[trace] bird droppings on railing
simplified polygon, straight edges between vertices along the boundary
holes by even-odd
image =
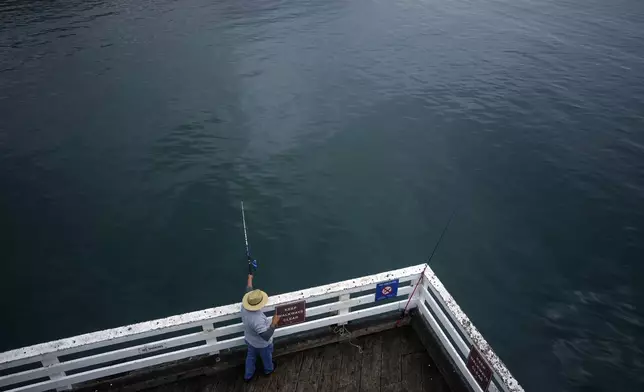
[[[0,376],[0,387],[32,381],[36,383],[18,387],[15,391],[43,391],[58,388],[65,388],[85,381],[183,359],[205,355],[243,345],[243,337],[235,335],[243,331],[240,316],[240,303],[228,305],[125,326],[23,348],[0,354],[0,370],[16,368],[16,372]],[[390,312],[402,310],[415,294],[417,283],[423,281],[422,298],[435,297],[440,304],[432,308],[440,315],[438,325],[434,319],[432,326],[436,331],[447,328],[450,334],[458,334],[457,328],[468,342],[476,347],[494,370],[495,382],[502,387],[503,392],[522,392],[522,389],[429,267],[424,264],[416,266],[279,295],[272,296],[263,311],[268,312],[275,310],[276,306],[302,301],[315,304],[306,310],[313,316],[323,315],[315,320],[281,328],[275,332],[275,337],[291,335],[331,325],[343,325],[348,322]],[[409,295],[409,299],[376,306],[373,291],[381,283],[394,279],[405,283],[398,292],[398,296]],[[453,359],[463,361],[462,355],[466,355],[467,345],[459,335],[460,352],[456,351],[453,343],[446,339],[441,342],[449,348]],[[19,366],[42,362],[42,367],[21,371]],[[60,362],[58,358],[73,353],[83,353],[77,358]],[[135,359],[137,355],[154,353],[161,350],[165,352]],[[461,365],[461,374],[471,376],[471,372]],[[96,366],[90,370],[68,373],[88,366]],[[233,323],[212,328],[217,324],[232,319]],[[98,348],[105,348],[109,350],[96,354],[91,351]],[[162,336],[170,332],[184,333],[172,337]],[[153,338],[157,341],[142,343],[142,338]],[[203,342],[203,344],[186,348],[186,344]],[[488,392],[499,392],[492,383]],[[427,322],[428,317],[426,308],[421,314]],[[192,327],[202,327],[203,331],[193,332]],[[412,301],[412,307],[418,307],[418,299]],[[475,381],[470,380],[470,384],[478,391]],[[129,345],[116,348],[112,346],[124,343]],[[369,303],[371,307],[356,309]],[[356,297],[350,297],[355,293],[361,293]],[[425,284],[431,291],[426,291]]]
[[[0,353],[0,369],[13,366],[8,364],[18,361],[29,363],[31,358],[53,353],[59,356],[127,341],[137,339],[137,335],[146,336],[154,336],[162,333],[199,326],[208,321],[217,318],[219,322],[235,318],[240,308],[240,302],[229,305],[192,312],[156,320],[147,321],[116,328],[84,334],[78,336],[40,344]],[[299,292],[272,296],[266,306],[265,311],[274,310],[275,303],[284,303],[298,300],[314,298],[319,301],[325,298],[316,298],[325,295],[331,296],[335,293],[343,292],[352,287],[359,287],[361,291],[367,289],[363,287],[386,280],[394,275],[400,277],[401,281],[419,274],[425,265],[418,265],[388,272],[368,276],[303,290]]]
[[[460,325],[468,340],[473,344],[492,367],[496,373],[507,387],[509,392],[524,392],[523,388],[519,385],[518,381],[513,377],[503,362],[498,357],[491,347],[482,335],[469,319],[465,313],[456,302],[430,267],[425,270],[425,276],[430,284],[438,295],[447,308],[453,319]]]

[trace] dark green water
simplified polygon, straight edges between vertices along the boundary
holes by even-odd
[[[1,1],[0,9],[0,350],[237,301],[243,291],[245,268],[239,201],[245,199],[252,249],[260,264],[257,282],[272,294],[424,262],[454,207],[459,212],[431,265],[527,391],[638,390],[644,382],[644,173],[644,4],[637,0],[490,0],[478,1],[305,0],[65,1]]]

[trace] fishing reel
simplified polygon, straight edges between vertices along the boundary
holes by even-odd
[[[254,271],[257,269],[258,265],[256,260],[249,260],[248,265],[248,270],[250,275],[253,275]]]

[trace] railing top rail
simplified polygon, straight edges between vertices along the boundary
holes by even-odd
[[[424,273],[425,277],[443,302],[447,308],[448,312],[451,313],[452,319],[460,325],[460,329],[465,333],[467,338],[479,351],[492,367],[495,373],[500,377],[508,391],[513,392],[523,392],[523,389],[518,382],[512,375],[505,365],[493,350],[489,344],[449,293],[432,269],[428,266]]]
[[[240,312],[240,303],[212,308],[124,326],[80,335],[73,337],[47,342],[0,353],[0,368],[4,365],[11,367],[10,363],[18,361],[28,363],[31,358],[36,359],[46,355],[51,354],[60,355],[61,352],[82,351],[84,346],[91,347],[97,343],[115,340],[121,341],[137,339],[137,336],[152,331],[177,330],[205,324],[227,316],[234,316]],[[297,291],[271,296],[265,310],[270,311],[277,305],[294,301],[311,299],[330,295],[392,279],[411,278],[415,275],[420,275],[425,267],[425,263],[414,266],[390,271]]]

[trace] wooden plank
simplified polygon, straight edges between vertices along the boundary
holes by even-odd
[[[381,368],[382,346],[382,334],[365,336],[364,339],[359,340],[357,344],[362,344],[364,352],[362,356],[360,378],[360,392],[379,392],[381,384]]]
[[[320,331],[307,336],[298,338],[298,334],[276,340],[276,345],[274,357],[278,357],[308,350],[328,345],[329,344],[344,342],[347,339],[335,333],[334,334],[330,328],[325,330],[317,330]],[[377,334],[394,328],[396,320],[391,317],[386,319],[382,319],[374,323],[362,321],[358,321],[353,324],[359,329],[351,330],[351,335],[356,341],[364,336]],[[401,325],[409,325],[411,321],[411,317],[407,317],[401,320]]]
[[[381,386],[384,387],[394,383],[399,383],[402,381],[401,376],[401,348],[400,330],[391,330],[383,333],[382,337],[381,382]]]
[[[186,380],[179,381],[179,383],[184,385],[184,390],[187,391],[208,392],[212,392],[216,383],[216,379],[213,379],[205,377],[196,377]]]
[[[451,390],[445,379],[441,373],[439,368],[432,360],[429,355],[425,355],[421,360],[421,373],[423,392],[450,392]]]
[[[396,382],[398,383],[393,383],[386,386],[383,385],[381,389],[381,392],[399,392],[404,391],[403,387],[402,382]]]
[[[400,338],[401,350],[400,350],[402,355],[408,355],[406,354],[425,352],[425,348],[419,338],[415,332],[410,326],[398,328]]]
[[[347,342],[340,344],[340,349],[342,358],[341,361],[341,367],[338,374],[338,379],[337,383],[338,387],[338,391],[349,392],[358,392],[360,383],[361,360],[362,355],[359,348],[352,345]]]
[[[212,378],[200,377],[199,378],[195,378],[188,380],[192,386],[186,390],[201,392],[214,392],[217,384],[217,378]]]
[[[230,389],[230,385],[235,383],[235,378],[240,375],[238,368],[230,370],[208,378],[211,380],[210,389],[209,391],[203,391],[206,392],[227,392],[228,389]]]
[[[403,390],[411,392],[423,392],[422,377],[422,366],[424,362],[424,359],[427,355],[423,353],[413,353],[402,356],[402,370]]]
[[[318,391],[319,383],[319,377],[321,370],[321,362],[323,350],[322,348],[317,348],[303,352],[303,357],[297,384],[296,392],[313,392]]]
[[[271,386],[271,391],[284,392],[296,392],[298,378],[303,360],[303,354],[302,352],[279,358],[279,363],[274,375],[273,376],[273,382]]]
[[[171,383],[160,386],[156,391],[159,392],[182,392],[187,390],[185,384],[178,382],[173,382],[175,383]]]
[[[229,380],[231,372],[227,371],[228,372],[221,372],[213,375],[196,377],[185,379],[179,382],[188,385],[187,391],[210,392],[225,392],[230,382]]]
[[[222,385],[221,390],[225,392],[248,392],[252,386],[250,382],[248,383],[243,380],[243,375],[238,372],[230,372],[227,385]]]
[[[239,374],[239,370],[235,369],[236,370],[230,370],[223,372],[221,372],[213,376],[206,377],[207,383],[203,386],[202,392],[227,392],[231,384],[234,384],[236,378]]]
[[[273,390],[272,385],[274,378],[273,379],[274,374],[269,375],[265,375],[262,370],[259,375],[255,377],[252,381],[246,384],[247,386],[246,390],[250,392],[264,392]]]
[[[323,347],[322,361],[321,366],[319,391],[333,391],[337,386],[338,377],[341,364],[341,359],[340,344],[333,344]]]
[[[184,392],[188,391],[209,392],[266,392],[327,391],[350,392],[401,391],[418,392],[423,391],[450,392],[437,367],[431,360],[425,351],[408,354],[403,353],[414,349],[415,341],[421,341],[410,327],[401,327],[382,333],[373,334],[354,338],[352,342],[362,347],[363,354],[359,353],[358,349],[347,342],[332,344],[326,346],[286,355],[277,358],[279,364],[275,373],[268,378],[260,375],[250,383],[243,383],[243,365],[217,372],[211,375],[182,380],[151,390],[155,392]],[[381,385],[381,381],[389,378],[381,372],[387,367],[381,361],[392,353],[400,358],[400,380]],[[256,364],[261,369],[261,361]],[[385,353],[383,347],[390,351]]]

